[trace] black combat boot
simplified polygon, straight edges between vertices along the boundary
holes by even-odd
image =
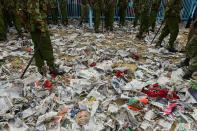
[[[55,76],[59,75],[63,75],[65,72],[64,71],[57,68],[53,68],[49,69],[51,75],[55,75]]]
[[[179,62],[181,63],[176,66],[179,68],[186,66],[189,66],[189,63],[190,59],[188,58],[184,59],[186,60]]]
[[[181,78],[186,79],[187,79],[187,80],[191,78],[193,73],[189,70],[187,70],[184,72],[184,76]]]

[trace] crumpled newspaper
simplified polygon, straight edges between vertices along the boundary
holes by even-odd
[[[63,76],[52,77],[48,74],[43,77],[38,72],[34,60],[31,64],[23,80],[19,79],[21,73],[31,57],[33,53],[33,43],[28,34],[22,39],[15,38],[16,31],[12,28],[9,29],[8,37],[8,41],[0,43],[0,119],[0,130],[5,130],[8,128],[12,131],[40,130],[45,131],[90,131],[113,130],[119,131],[124,130],[128,131],[133,130],[176,130],[196,130],[196,112],[195,107],[196,101],[193,96],[190,90],[193,85],[188,81],[182,79],[183,70],[176,67],[176,65],[184,55],[183,53],[170,53],[164,48],[156,49],[151,43],[155,33],[151,32],[142,41],[135,38],[135,36],[138,32],[138,27],[134,29],[130,21],[126,21],[125,27],[119,27],[117,22],[114,22],[114,32],[92,33],[93,29],[88,27],[86,22],[82,28],[74,26],[79,22],[72,19],[72,23],[66,27],[59,25],[49,25],[54,52],[55,62],[60,69],[66,72]],[[159,84],[161,89],[165,89],[170,92],[166,96],[170,99],[173,91],[181,98],[173,101],[165,98],[155,97],[150,97],[142,92],[142,88],[154,84]],[[128,104],[134,98],[139,99],[146,96],[147,104],[139,111],[135,111],[130,108]],[[179,50],[183,49],[186,38],[186,28],[181,28],[177,41]],[[45,89],[43,84],[47,79],[53,87],[49,90]],[[150,92],[155,90],[149,90],[149,94],[156,94],[159,92]],[[165,46],[168,38],[161,44]],[[174,104],[173,108],[169,107]]]

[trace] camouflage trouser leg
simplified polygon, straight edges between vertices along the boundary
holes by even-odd
[[[50,68],[54,68],[54,62],[53,49],[52,47],[50,38],[49,33],[42,34],[39,32],[32,32],[31,34],[32,40],[34,44],[34,48],[35,50],[39,49],[38,53],[35,55],[35,59],[36,65],[37,66],[39,71],[41,71],[42,68],[44,64],[45,59],[47,63],[47,64]]]
[[[106,10],[104,14],[105,16],[105,28],[108,30],[113,30],[114,14],[114,8],[115,10],[114,6],[109,6],[107,10]]]
[[[22,31],[22,22],[21,24],[22,21],[20,17],[21,16],[18,16],[15,12],[14,24],[18,34],[21,35]]]
[[[47,12],[47,24],[52,24],[52,10],[50,8]]]
[[[149,22],[150,20],[150,25],[153,31],[155,28],[157,15],[157,11],[156,10],[152,10],[151,12]]]
[[[188,69],[189,67],[189,69],[192,73],[197,71],[197,54],[196,56],[190,59],[190,63]]]
[[[106,11],[102,12],[102,15],[104,15],[104,19],[105,25],[106,30],[110,30],[108,29],[109,25],[108,26],[109,22],[109,14],[108,10],[104,10]]]
[[[176,19],[172,19],[168,22],[170,22],[168,25],[170,33],[169,47],[167,48],[174,48],[174,43],[178,35],[179,31],[179,19],[177,18],[178,19],[174,18]]]
[[[148,20],[148,16],[147,12],[143,12],[140,17],[140,24],[139,35],[141,38],[144,32],[148,32],[149,22],[146,20]]]
[[[100,21],[101,15],[101,11],[99,7],[95,7],[93,8],[94,16],[94,26],[95,32],[99,32]]]
[[[85,5],[81,4],[81,16],[80,21],[82,24],[85,20],[86,21],[87,14],[88,10],[88,5]]]
[[[52,20],[54,24],[57,24],[58,18],[58,9],[56,8],[51,8],[51,10]]]
[[[122,3],[120,3],[119,8],[120,6],[119,11],[120,21],[120,25],[124,26],[125,22],[126,13],[128,4],[128,0],[126,0]]]
[[[67,3],[64,1],[61,6],[61,11],[62,19],[62,23],[63,25],[67,25],[68,23],[68,16],[67,7]]]
[[[8,30],[9,27],[13,26],[13,22],[14,16],[11,10],[8,11],[6,10],[7,11],[3,13],[5,13],[4,16],[6,28]]]
[[[6,29],[4,21],[3,13],[1,9],[0,10],[0,40],[6,40]]]
[[[157,45],[161,45],[162,42],[165,37],[170,33],[169,28],[167,24],[165,24],[164,28],[162,30],[161,35],[160,33],[159,39],[157,43]]]
[[[17,15],[16,10],[10,10],[10,16],[13,17],[9,20],[11,20],[11,23],[12,21],[14,25],[16,30],[18,31],[16,32],[20,35],[22,32],[21,18]]]
[[[109,20],[108,18],[109,22],[108,20],[109,23],[108,24],[111,31],[113,30],[113,25],[114,19],[115,7],[113,5],[111,8],[110,6],[109,13]]]
[[[193,72],[197,71],[197,43],[196,45],[197,41],[197,36],[195,35],[194,35],[187,44],[186,47],[186,55],[190,60],[189,69],[192,73]]]
[[[134,8],[135,13],[134,24],[133,22],[134,26],[135,27],[136,27],[138,23],[140,14],[139,15],[138,9],[136,9]]]

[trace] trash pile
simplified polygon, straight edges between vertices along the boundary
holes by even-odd
[[[0,130],[7,131],[29,131],[33,130],[40,131],[116,131],[150,131],[165,130],[176,131],[197,130],[197,80],[182,80],[183,70],[175,66],[185,56],[181,53],[173,54],[164,49],[166,48],[156,49],[150,43],[155,33],[151,33],[142,42],[135,38],[137,30],[131,27],[130,22],[125,28],[119,28],[115,23],[115,31],[111,33],[96,34],[86,26],[82,28],[77,28],[73,25],[63,28],[60,26],[49,26],[52,33],[51,39],[53,44],[55,55],[57,65],[67,73],[63,76],[51,76],[46,72],[45,78],[38,73],[34,63],[30,67],[24,78],[21,81],[20,76],[33,53],[33,45],[31,40],[27,35],[22,39],[16,39],[12,34],[8,42],[0,43],[0,66],[1,64],[0,75]],[[182,39],[186,39],[181,32],[179,38],[179,46],[185,44]],[[185,32],[185,28],[180,30]]]

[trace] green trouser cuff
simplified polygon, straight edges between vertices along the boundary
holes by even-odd
[[[100,14],[101,16],[101,12],[100,8],[93,9],[94,11],[94,28],[97,33],[100,25],[100,16],[101,18]]]
[[[82,3],[81,8],[81,20],[79,21],[85,21],[83,20],[87,17],[88,7],[87,5],[83,5]]]
[[[154,29],[156,24],[157,12],[158,11],[152,11],[150,17],[150,25],[152,29]]]
[[[22,21],[20,17],[15,13],[14,24],[17,31],[19,35],[22,33],[22,26],[21,21]]]
[[[58,20],[58,13],[57,8],[52,8],[51,10],[52,20],[55,22],[59,21]]]
[[[62,3],[61,8],[60,6],[61,12],[62,17],[61,15],[62,18],[62,22],[64,22],[68,23],[68,15],[67,8],[67,4],[64,3],[66,2]]]
[[[162,30],[160,35],[159,38],[158,43],[157,41],[158,45],[161,45],[162,42],[165,37],[170,33],[168,28],[169,28],[167,24],[166,24]]]
[[[105,11],[105,24],[106,28],[112,30],[113,29],[114,15],[114,7],[110,7],[109,9]]]
[[[6,40],[7,38],[7,32],[6,29],[7,31],[6,26],[4,19],[3,14],[1,14],[3,12],[0,12],[0,36],[0,40]],[[1,10],[0,9],[0,11],[1,11]]]
[[[120,20],[120,24],[123,25],[125,24],[126,11],[122,12],[121,13]]]
[[[48,32],[47,31],[44,35],[39,32],[35,31],[37,32],[31,32],[32,40],[34,44],[34,49],[36,50],[40,49],[39,50],[35,55],[35,59],[36,65],[38,68],[42,68],[43,65],[44,67],[44,61],[46,61],[48,66],[50,67],[54,66],[54,60],[53,51],[51,43],[50,37]]]
[[[196,56],[190,59],[189,70],[189,71],[193,72],[192,73],[197,71],[197,54]]]

